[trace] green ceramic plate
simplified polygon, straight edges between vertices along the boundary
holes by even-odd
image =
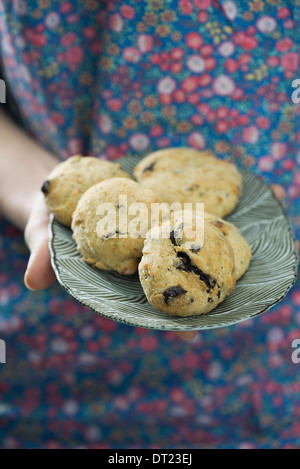
[[[107,318],[134,326],[150,329],[180,331],[209,329],[229,326],[256,317],[269,309],[283,299],[296,280],[298,260],[295,243],[290,223],[281,204],[274,196],[270,188],[254,175],[242,169],[244,181],[243,195],[236,209],[227,219],[236,225],[249,243],[254,254],[249,269],[242,279],[238,281],[232,294],[214,310],[206,315],[181,318],[170,316],[156,310],[148,304],[137,275],[130,278],[92,268],[80,259],[70,230],[64,227],[52,218],[50,224],[50,248],[53,267],[59,282],[75,300],[101,315]],[[120,161],[125,170],[131,174],[139,160],[128,156]]]

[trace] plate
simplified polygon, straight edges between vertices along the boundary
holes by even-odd
[[[112,320],[130,325],[149,329],[179,331],[214,329],[233,325],[254,318],[268,310],[284,298],[297,279],[298,260],[296,246],[290,223],[281,204],[275,197],[271,189],[255,175],[245,170],[241,170],[244,182],[244,191],[236,210],[226,219],[237,226],[252,248],[253,257],[248,271],[237,283],[233,293],[215,309],[206,315],[181,318],[167,315],[154,309],[147,301],[137,275],[130,277],[125,277],[115,273],[101,271],[90,266],[81,260],[72,237],[72,232],[51,217],[49,228],[50,234],[50,248],[52,265],[59,282],[73,298],[96,313]],[[133,169],[140,160],[131,156],[119,160],[124,169],[132,175]]]

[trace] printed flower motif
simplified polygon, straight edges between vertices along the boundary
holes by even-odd
[[[236,19],[238,11],[236,5],[233,1],[232,1],[229,0],[224,2],[223,7],[227,17],[232,21]]]
[[[46,26],[50,29],[55,29],[60,23],[60,17],[57,13],[53,12],[51,12],[46,16],[45,21]]]
[[[234,54],[235,50],[235,46],[233,42],[229,41],[227,41],[225,42],[219,46],[219,49],[218,49],[220,53],[223,57],[228,57]]]
[[[120,7],[120,11],[123,17],[127,19],[133,19],[135,16],[135,11],[133,7],[129,5],[123,5]]]
[[[110,17],[109,25],[111,30],[112,30],[119,33],[123,30],[124,25],[124,21],[121,16],[117,13]]]
[[[108,115],[104,114],[101,114],[99,118],[99,127],[103,134],[107,134],[111,132],[113,127],[112,121],[111,119]]]
[[[266,157],[262,157],[259,162],[259,168],[264,172],[270,172],[272,171],[274,167],[274,163],[273,159],[269,156],[264,156]]]
[[[139,62],[140,58],[141,58],[141,54],[139,50],[132,47],[128,47],[124,49],[123,56],[126,62],[135,63]]]
[[[274,142],[271,147],[271,156],[276,160],[281,159],[285,157],[287,152],[286,144],[281,142]]]
[[[179,6],[180,12],[184,15],[190,15],[193,11],[193,7],[192,3],[188,0],[180,0],[179,2]]]
[[[212,0],[193,0],[193,2],[197,8],[201,9],[202,10],[206,10],[210,8],[212,2],[210,1]]]
[[[275,19],[269,16],[262,16],[257,22],[257,27],[261,32],[265,33],[269,33],[273,32],[276,28],[277,27],[277,23]]]
[[[221,75],[215,79],[213,85],[214,92],[218,95],[223,96],[228,96],[232,94],[235,88],[235,85],[233,80],[229,77],[225,75]]]
[[[248,143],[255,144],[258,142],[260,136],[260,132],[258,128],[255,126],[248,126],[250,127],[245,128],[243,133],[244,141]]]
[[[286,53],[282,58],[281,60],[281,64],[285,71],[285,76],[286,74],[287,78],[291,78],[296,74],[299,69],[299,57],[298,53]]]
[[[204,136],[199,132],[193,132],[188,138],[188,142],[190,146],[196,149],[201,150],[205,148],[206,144],[206,142]]]
[[[200,34],[196,32],[191,32],[186,35],[186,42],[188,47],[195,50],[199,49],[202,45],[203,44],[203,40]]]
[[[26,15],[27,11],[27,7],[26,2],[25,0],[13,0],[13,8],[17,14],[17,15],[22,16]]]
[[[172,94],[176,87],[176,83],[175,80],[169,77],[164,77],[158,84],[158,89],[159,93],[166,94]]]
[[[153,40],[152,36],[144,34],[141,34],[138,38],[138,47],[141,52],[144,53],[150,52],[153,48]]]
[[[136,134],[134,134],[130,139],[130,145],[134,150],[139,151],[143,151],[147,149],[149,145],[150,142],[148,136],[144,134],[138,133]]]
[[[192,72],[196,73],[200,73],[204,71],[205,69],[205,61],[200,56],[192,55],[187,61],[187,66]]]
[[[82,61],[84,56],[83,49],[79,46],[72,46],[67,49],[65,56],[71,70],[73,70],[77,68]]]

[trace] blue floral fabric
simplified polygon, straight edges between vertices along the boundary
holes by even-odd
[[[62,159],[76,153],[90,154],[112,160],[129,154],[144,155],[154,150],[171,146],[190,146],[200,150],[211,149],[221,158],[230,159],[258,174],[269,183],[281,184],[287,191],[286,204],[296,235],[300,240],[300,106],[292,101],[293,81],[300,77],[299,62],[300,1],[284,2],[277,0],[178,0],[76,0],[72,2],[55,0],[0,0],[0,51],[6,80],[26,128],[38,140]],[[300,337],[300,280],[287,298],[269,312],[255,320],[226,329],[200,333],[192,344],[183,342],[173,334],[137,329],[106,320],[77,305],[56,284],[45,292],[31,293],[22,286],[28,255],[21,233],[1,219],[0,251],[0,336],[7,344],[7,365],[0,365],[0,446],[4,448],[287,448],[300,446],[299,404],[300,366],[292,362],[292,341]]]

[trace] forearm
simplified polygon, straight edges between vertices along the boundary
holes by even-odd
[[[39,145],[13,123],[7,115],[0,108],[0,214],[6,217],[18,227],[23,230],[26,224],[37,193],[40,189],[43,182],[53,167],[58,163],[58,159]]]

